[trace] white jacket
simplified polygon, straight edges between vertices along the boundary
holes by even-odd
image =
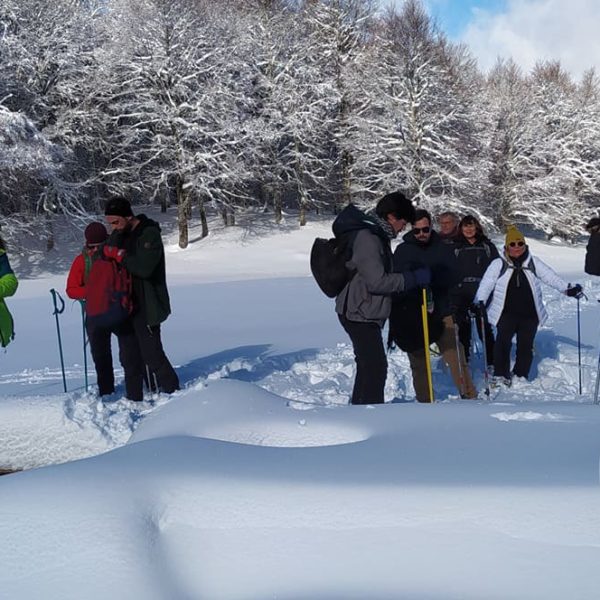
[[[475,297],[474,303],[482,302],[486,304],[492,292],[494,296],[488,309],[488,319],[491,324],[497,325],[503,311],[509,282],[514,272],[514,268],[510,266],[501,274],[503,264],[510,264],[503,258],[498,258],[490,263],[481,281]],[[540,259],[530,254],[523,264],[523,272],[526,276],[532,291],[540,326],[544,324],[548,317],[543,301],[540,280],[558,291],[565,292],[568,285],[557,273]],[[535,275],[529,267],[532,259],[534,263]]]

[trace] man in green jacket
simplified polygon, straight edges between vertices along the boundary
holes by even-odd
[[[130,203],[126,198],[116,197],[107,201],[105,208],[105,218],[112,232],[103,251],[105,256],[122,264],[132,276],[134,309],[131,320],[143,360],[156,377],[159,390],[166,393],[172,393],[179,388],[179,379],[164,351],[161,339],[160,325],[171,312],[166,280],[164,249],[159,224],[142,214],[134,216]],[[139,376],[140,391],[142,386],[142,372]]]
[[[0,345],[4,348],[11,342],[14,337],[13,319],[4,300],[7,297],[14,295],[18,286],[18,282],[10,265],[5,249],[4,242],[0,238]]]

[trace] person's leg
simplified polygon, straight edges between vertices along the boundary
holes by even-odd
[[[538,318],[529,319],[521,319],[518,324],[517,331],[516,358],[515,364],[513,370],[514,375],[518,377],[528,377],[533,359],[533,345],[538,325]]]
[[[407,353],[409,360],[413,382],[413,386],[415,390],[415,395],[418,402],[427,403],[433,401],[430,397],[426,361],[425,351],[423,349]]]
[[[108,329],[86,325],[87,334],[91,353],[95,368],[97,378],[98,392],[100,396],[108,395],[114,393],[114,378],[111,343],[111,331]]]
[[[133,325],[141,352],[143,361],[148,367],[151,373],[155,374],[157,379],[159,390],[165,393],[172,393],[180,388],[179,380],[177,375],[166,355],[163,348],[161,339],[160,326],[149,327],[146,323],[143,315],[139,313],[133,316]]]
[[[487,363],[487,367],[493,366],[494,362],[494,335],[492,327],[486,320],[485,324],[484,333],[484,340],[481,341],[485,344]]]
[[[352,404],[378,404],[384,402],[384,391],[387,372],[387,359],[379,325],[375,323],[364,323],[351,321],[340,315],[339,320],[350,338],[353,346],[357,371],[351,400]]]
[[[467,311],[462,309],[456,312],[455,318],[459,329],[458,333],[460,342],[463,346],[465,359],[468,363],[470,357],[472,330],[470,317]]]
[[[470,399],[477,397],[477,391],[473,383],[468,365],[465,359],[463,345],[456,343],[455,323],[452,316],[448,316],[443,319],[444,325],[443,333],[437,343],[444,361],[448,366],[450,370],[452,378],[461,396]]]
[[[143,380],[144,366],[138,341],[130,318],[113,331],[117,336],[119,347],[119,358],[124,371],[124,376],[126,392],[126,396],[129,400],[138,401],[143,401]]]
[[[510,356],[512,344],[512,338],[516,331],[516,319],[503,312],[497,325],[497,333],[494,345],[494,376],[510,379]]]

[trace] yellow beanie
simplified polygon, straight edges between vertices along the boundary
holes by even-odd
[[[506,235],[505,242],[505,246],[508,247],[511,242],[525,241],[524,235],[519,230],[516,226],[510,225],[507,230]]]

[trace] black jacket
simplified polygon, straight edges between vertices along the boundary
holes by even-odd
[[[429,338],[431,342],[437,341],[443,330],[442,319],[452,313],[450,290],[458,282],[458,273],[456,259],[451,246],[443,242],[439,235],[433,231],[427,244],[423,245],[416,240],[413,232],[409,232],[403,236],[404,242],[397,247],[393,256],[394,272],[400,272],[428,266],[431,271],[431,283],[430,288],[433,299],[433,311],[428,318]],[[394,295],[390,320],[390,337],[404,351],[410,352],[424,348],[422,314],[422,289],[416,289],[408,292]]]
[[[585,260],[585,272],[592,275],[600,275],[600,231],[592,232],[587,245]]]
[[[454,248],[458,272],[459,281],[453,290],[453,303],[458,307],[467,307],[472,303],[484,273],[492,261],[500,256],[496,246],[484,235],[478,236],[474,244],[470,244],[462,235],[457,238]]]

